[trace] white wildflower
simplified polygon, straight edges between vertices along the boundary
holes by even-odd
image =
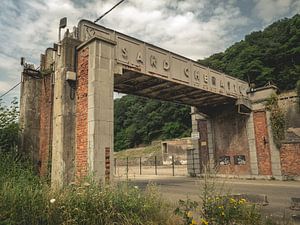
[[[56,200],[55,199],[51,199],[50,202],[51,203],[53,204]]]

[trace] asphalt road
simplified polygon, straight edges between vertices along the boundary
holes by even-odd
[[[274,216],[276,217],[285,215],[290,216],[294,214],[300,214],[300,211],[290,210],[291,202],[291,197],[296,197],[300,198],[300,181],[280,181],[258,180],[221,179],[217,178],[215,179],[210,179],[209,183],[214,182],[216,188],[218,193],[245,194],[262,194],[267,195],[269,205],[262,207],[265,214]],[[204,179],[188,177],[152,176],[139,176],[141,177],[130,178],[131,182],[141,188],[145,188],[149,182],[157,184],[164,198],[176,203],[180,199],[186,199],[188,197],[192,199],[200,199],[199,197],[203,189]]]

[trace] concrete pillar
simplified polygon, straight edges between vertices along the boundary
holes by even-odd
[[[198,120],[202,118],[198,111],[195,107],[191,107],[191,114],[192,126],[192,130],[191,139],[193,147],[193,150],[190,150],[190,155],[189,155],[187,164],[188,166],[188,173],[192,175],[195,173],[195,174],[200,175],[202,171],[200,169],[200,157],[199,150],[200,152],[199,140],[198,121]]]
[[[90,175],[92,175],[95,181],[103,183],[112,178],[113,172],[113,166],[112,164],[114,139],[113,136],[114,127],[113,120],[113,99],[114,77],[114,50],[115,44],[106,40],[101,40],[95,39],[88,45],[89,49],[88,81],[88,147],[87,151],[88,165],[88,171]]]
[[[193,173],[195,169],[195,174],[201,174],[207,172],[211,173],[214,172],[215,165],[214,152],[213,132],[212,131],[212,121],[208,118],[203,115],[201,115],[195,107],[191,107],[192,128],[192,132],[191,136],[193,148],[193,157],[191,156],[189,157],[188,166],[188,171],[189,173]],[[202,120],[206,120],[207,124],[207,142],[209,143],[203,143],[208,145],[208,160],[207,164],[205,163],[209,167],[201,169],[202,167],[201,165],[205,159],[201,159],[200,148],[201,150],[200,142],[199,129],[198,124],[198,120]],[[194,163],[193,164],[192,159],[194,159]],[[205,169],[207,169],[210,171],[205,171]]]
[[[212,121],[209,119],[207,119],[207,123],[208,139],[208,143],[209,159],[209,163],[210,173],[214,173],[215,171],[215,159],[214,150],[214,141],[212,125]]]
[[[22,77],[20,97],[20,115],[19,119],[20,133],[20,145],[19,149],[20,153],[27,157],[29,157],[32,161],[36,170],[38,170],[39,152],[39,145],[40,137],[39,139],[40,125],[40,106],[41,84],[41,79],[35,79],[24,73],[22,73]]]
[[[258,168],[257,159],[256,144],[254,128],[253,114],[252,112],[247,120],[246,129],[247,129],[247,133],[249,148],[250,163],[251,175],[258,175]]]
[[[39,153],[40,171],[40,175],[45,177],[50,175],[51,167],[52,142],[52,128],[53,122],[52,124],[53,106],[53,82],[54,72],[55,52],[52,48],[48,48],[45,53],[46,54],[42,57],[41,64],[41,74],[42,72],[40,103],[40,132],[39,134],[40,138]]]
[[[67,80],[67,72],[75,72],[75,64],[76,48],[80,43],[79,41],[71,38],[63,38],[61,49],[61,56],[56,55],[56,67],[54,79],[53,118],[53,129],[52,152],[52,160],[51,183],[53,187],[60,187],[75,180],[74,172],[75,152],[75,114],[76,110],[75,105],[75,89],[76,81]]]

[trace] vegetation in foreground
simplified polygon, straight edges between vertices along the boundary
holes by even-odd
[[[274,218],[263,216],[261,212],[261,206],[259,205],[252,204],[242,197],[230,195],[229,193],[224,195],[224,190],[221,189],[217,190],[214,180],[210,175],[206,175],[204,185],[200,195],[201,201],[195,201],[190,199],[184,200],[180,200],[178,206],[174,212],[182,218],[185,225],[290,225],[292,224],[290,220],[286,218],[276,218],[276,223]]]
[[[216,194],[214,186],[205,185],[201,197],[202,201],[195,201],[188,199],[185,201],[180,200],[176,210],[176,206],[170,204],[163,199],[155,186],[149,185],[146,190],[142,190],[129,184],[128,182],[117,185],[113,185],[102,187],[91,182],[85,182],[68,186],[59,191],[51,190],[47,182],[34,175],[27,162],[16,162],[14,158],[10,155],[0,154],[0,224],[6,225],[15,224],[29,224],[33,225],[38,224],[89,224],[94,225],[98,224],[103,225],[107,224],[130,225],[148,224],[159,225],[188,225],[192,224],[205,225],[245,225],[249,224],[266,225],[273,225],[277,224],[269,220],[267,221],[261,216],[260,209],[255,206],[248,203],[243,199],[236,200],[225,196],[222,197]],[[279,224],[289,224],[280,222]]]
[[[115,186],[100,187],[90,182],[85,182],[79,185],[71,185],[59,191],[51,190],[47,183],[33,174],[31,169],[23,163],[14,161],[13,157],[2,154],[0,160],[0,224],[29,224],[33,225],[38,224],[89,224],[93,225],[98,224],[104,225],[109,224],[172,224],[171,220],[172,212],[168,204],[164,202],[155,187],[150,185],[144,192],[126,183]]]

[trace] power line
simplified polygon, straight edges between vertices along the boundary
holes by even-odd
[[[94,23],[98,22],[100,20],[115,8],[123,2],[126,0],[122,0],[115,5],[109,10],[95,20]]]
[[[14,89],[19,85],[22,83],[20,82],[18,83],[11,88],[6,92],[0,96],[0,99],[6,95],[7,94]]]

